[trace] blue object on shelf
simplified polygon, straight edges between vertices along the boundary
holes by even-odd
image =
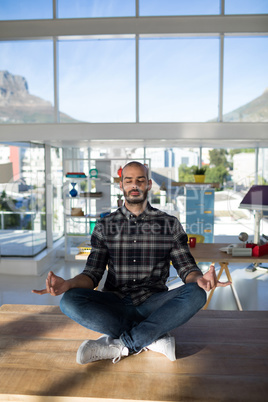
[[[71,185],[74,187],[70,190],[69,194],[73,197],[76,197],[78,195],[78,191],[75,189],[75,185],[78,183],[73,183],[72,181]]]

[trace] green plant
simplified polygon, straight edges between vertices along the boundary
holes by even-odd
[[[193,175],[205,175],[206,169],[207,169],[206,167],[202,167],[200,168],[197,166],[192,166],[191,171]]]

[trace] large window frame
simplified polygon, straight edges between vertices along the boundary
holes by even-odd
[[[22,139],[35,140],[57,146],[61,145],[62,142],[77,146],[79,140],[84,147],[86,140],[88,147],[93,140],[126,140],[130,138],[149,143],[150,147],[157,144],[162,139],[165,132],[165,140],[175,145],[182,143],[187,146],[210,146],[214,141],[219,142],[226,141],[230,147],[230,141],[237,146],[267,146],[267,123],[222,123],[223,94],[223,73],[224,39],[225,35],[251,35],[268,35],[268,15],[224,15],[224,1],[222,1],[221,15],[199,16],[139,17],[138,0],[136,4],[136,17],[71,19],[66,20],[57,18],[56,0],[54,0],[53,19],[49,20],[7,21],[1,21],[0,40],[53,39],[54,101],[54,123],[46,124],[1,124],[0,140],[8,138],[12,141],[17,141]],[[143,35],[191,35],[220,36],[219,66],[219,110],[217,122],[197,123],[141,123],[139,116],[139,38]],[[59,123],[58,90],[58,40],[62,38],[74,37],[78,38],[107,35],[118,37],[134,33],[136,44],[136,119],[134,123]],[[73,141],[73,131],[77,133]]]

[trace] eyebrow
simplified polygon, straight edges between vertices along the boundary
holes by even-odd
[[[123,177],[123,179],[131,179],[134,177],[130,176],[127,176]],[[136,177],[139,179],[141,178],[145,178],[147,177],[143,175],[141,176]]]

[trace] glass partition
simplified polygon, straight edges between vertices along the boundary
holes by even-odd
[[[254,183],[256,163],[255,152],[255,148],[235,148],[231,149],[221,148],[202,148],[202,165],[206,167],[206,182],[218,183],[219,187],[215,189],[214,218],[214,236],[215,242],[222,243],[237,243],[239,234],[245,231],[249,236],[249,240],[253,240],[254,232],[254,214],[248,210],[239,208],[240,203],[248,190]]]
[[[1,159],[0,170],[2,163],[12,163],[12,177],[8,182],[0,183],[0,205],[1,227],[0,233],[1,251],[1,256],[34,256],[46,247],[46,220],[45,187],[44,154],[44,147],[36,144],[5,144],[1,143],[0,148]]]

